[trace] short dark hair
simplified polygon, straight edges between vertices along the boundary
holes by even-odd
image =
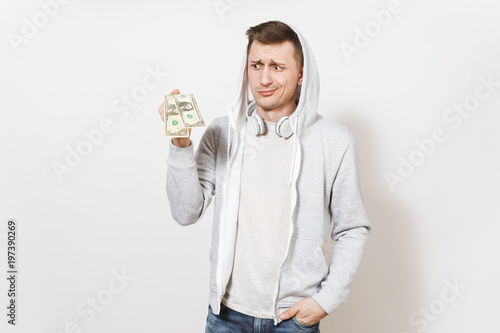
[[[266,45],[273,44],[280,44],[289,40],[293,44],[295,51],[296,58],[302,67],[304,63],[303,49],[298,36],[292,28],[286,24],[280,21],[268,21],[253,27],[251,27],[245,32],[248,37],[247,56],[248,57],[252,43],[255,41]]]

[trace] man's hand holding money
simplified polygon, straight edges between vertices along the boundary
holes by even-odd
[[[175,146],[180,147],[186,147],[190,146],[190,140],[191,128],[186,128],[188,137],[171,137],[172,142]],[[161,105],[158,111],[163,122],[165,123],[165,100]],[[174,89],[171,93],[171,95],[179,95],[180,93],[179,89]],[[167,116],[167,122],[168,120],[168,114]]]

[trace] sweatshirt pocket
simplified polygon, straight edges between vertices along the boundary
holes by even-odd
[[[319,241],[296,236],[292,236],[290,247],[287,259],[282,268],[278,298],[281,302],[293,304],[303,298],[311,296],[321,289],[321,283],[328,273],[328,267],[325,260],[321,246]]]

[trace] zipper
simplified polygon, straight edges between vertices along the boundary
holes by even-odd
[[[217,275],[217,286],[219,301],[220,302],[223,296],[221,293],[222,287],[222,265],[223,255],[221,250],[223,245],[222,241],[224,237],[224,225],[226,217],[226,206],[224,203],[223,212],[223,219],[220,226],[219,227],[219,243],[218,252]],[[227,192],[227,185],[225,185],[224,188],[224,196]],[[227,172],[224,180],[224,184],[226,182],[227,178]]]
[[[297,177],[294,176],[299,174],[299,168],[294,168],[294,175],[292,175],[292,192],[291,199],[292,203],[291,205],[290,226],[290,230],[289,234],[287,247],[285,255],[283,260],[278,270],[275,290],[274,294],[273,307],[273,316],[275,325],[279,324],[278,323],[278,319],[276,311],[276,305],[278,294],[278,290],[281,274],[282,268],[288,256],[292,235],[294,230],[293,225],[293,213],[295,209],[297,200],[296,183]],[[301,151],[301,147],[297,136],[296,138],[297,142],[297,152],[296,154],[300,157],[296,160],[300,161]],[[294,135],[298,135],[295,132]]]
[[[221,224],[219,228],[219,245],[218,252],[217,275],[217,279],[218,303],[220,303],[224,295],[222,288],[222,283],[223,257],[223,251],[221,250],[223,246],[224,234],[227,210],[227,205],[228,199],[227,195],[228,189],[228,183],[227,179],[233,164],[235,154],[234,153],[234,147],[236,147],[238,142],[238,134],[236,130],[234,130],[235,134],[235,144],[231,146],[231,142],[228,142],[228,155],[229,161],[224,179],[223,200],[222,212],[221,217],[223,217]],[[230,135],[230,131],[232,127],[231,120],[230,118],[229,120],[230,129],[229,127],[228,137]]]
[[[293,235],[293,217],[291,217],[290,220],[290,231],[288,239],[287,249],[283,260],[278,270],[277,277],[276,285],[274,293],[273,308],[273,316],[275,325],[279,324],[278,323],[278,319],[276,311],[276,304],[278,293],[279,282],[283,265],[288,255],[290,245],[291,237],[292,233]],[[295,185],[295,181],[293,185],[294,187]],[[294,206],[293,210],[295,208],[295,204]]]

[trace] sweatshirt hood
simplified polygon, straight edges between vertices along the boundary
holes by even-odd
[[[296,156],[300,154],[298,138],[307,133],[307,129],[316,121],[319,95],[319,77],[316,62],[313,54],[309,45],[297,28],[287,22],[281,21],[290,27],[297,34],[301,44],[304,58],[303,79],[302,85],[297,88],[296,97],[299,101],[295,110],[289,117],[294,139],[294,148],[292,165],[289,184],[291,182],[294,171],[300,163],[300,155],[297,161]],[[228,127],[232,127],[235,132],[247,121],[246,108],[256,107],[256,103],[251,93],[249,86],[249,82],[246,68],[247,66],[247,50],[245,48],[241,65],[240,74],[236,96],[227,109],[229,120]],[[231,152],[230,148],[231,138],[231,128],[228,128],[228,157]],[[228,158],[228,166],[230,159]]]
[[[315,122],[317,115],[319,92],[319,77],[316,62],[309,45],[297,28],[285,21],[281,21],[289,26],[298,36],[302,46],[304,59],[303,82],[301,86],[298,86],[296,97],[299,101],[296,109],[290,116],[291,126],[294,130],[294,134],[301,136],[307,132],[304,131]],[[227,108],[230,124],[236,129],[246,122],[246,111],[250,104],[257,106],[250,91],[248,77],[246,69],[247,63],[247,52],[245,47],[240,72],[240,78],[238,82],[238,86],[237,93],[233,101]]]

